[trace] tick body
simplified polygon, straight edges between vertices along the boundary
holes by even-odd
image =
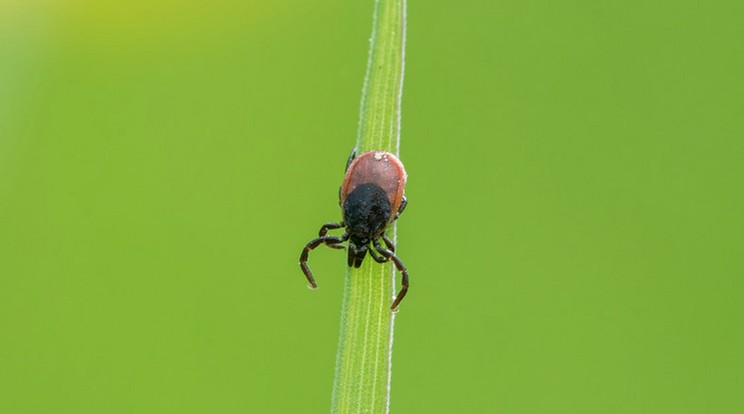
[[[313,288],[318,287],[307,264],[309,251],[323,244],[336,249],[344,249],[343,243],[348,241],[347,263],[349,267],[360,267],[367,253],[378,263],[392,261],[402,276],[401,288],[390,308],[395,309],[407,293],[408,285],[408,274],[406,268],[395,254],[395,246],[385,233],[387,226],[397,219],[404,209],[407,203],[403,194],[407,176],[403,165],[395,155],[382,151],[370,151],[360,154],[357,158],[353,152],[347,164],[345,177],[339,190],[339,203],[341,207],[343,219],[340,223],[327,223],[321,227],[318,237],[310,241],[303,250],[300,257],[300,267]],[[328,230],[341,228],[346,229],[341,237],[327,235]],[[386,248],[381,245],[381,241],[385,244]]]

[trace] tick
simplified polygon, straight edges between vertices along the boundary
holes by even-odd
[[[337,249],[344,249],[342,243],[348,241],[348,267],[360,267],[367,253],[378,263],[393,262],[402,275],[401,288],[390,308],[395,309],[406,295],[409,285],[407,269],[396,255],[394,243],[385,233],[387,226],[397,219],[406,207],[407,201],[403,194],[407,176],[403,165],[395,155],[384,151],[368,151],[357,156],[353,151],[347,162],[345,176],[339,191],[339,203],[341,207],[343,220],[338,223],[326,223],[320,229],[319,236],[308,243],[302,251],[299,262],[301,268],[312,288],[316,289],[317,285],[307,264],[309,252],[322,244]],[[328,230],[345,228],[342,237],[327,235]],[[381,239],[387,248],[381,246]]]

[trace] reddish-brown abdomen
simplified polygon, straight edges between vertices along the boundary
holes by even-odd
[[[391,205],[391,211],[397,212],[403,200],[403,194],[407,176],[403,165],[395,155],[384,151],[368,151],[355,158],[350,165],[347,171],[341,187],[340,196],[341,206],[345,203],[347,195],[353,191],[357,186],[368,183],[376,184],[384,190]],[[390,220],[394,220],[396,214],[392,214]]]

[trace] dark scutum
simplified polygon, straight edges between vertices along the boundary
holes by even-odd
[[[391,214],[391,206],[387,196],[383,189],[374,183],[366,183],[356,187],[347,197],[343,207],[344,219],[350,238],[348,253],[348,266],[359,267],[366,254],[369,243],[381,235],[389,221]]]

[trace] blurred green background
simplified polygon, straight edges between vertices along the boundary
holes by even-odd
[[[0,413],[323,413],[329,410],[345,261],[338,251],[318,249],[311,262],[321,288],[311,293],[297,265],[299,251],[325,221],[338,220],[337,191],[346,157],[354,144],[373,0],[359,1],[56,1],[0,0]],[[735,1],[527,1],[410,1],[401,155],[409,173],[408,208],[399,223],[399,254],[410,270],[412,287],[396,320],[392,402],[393,413],[744,413],[744,191],[744,77],[744,3]]]

